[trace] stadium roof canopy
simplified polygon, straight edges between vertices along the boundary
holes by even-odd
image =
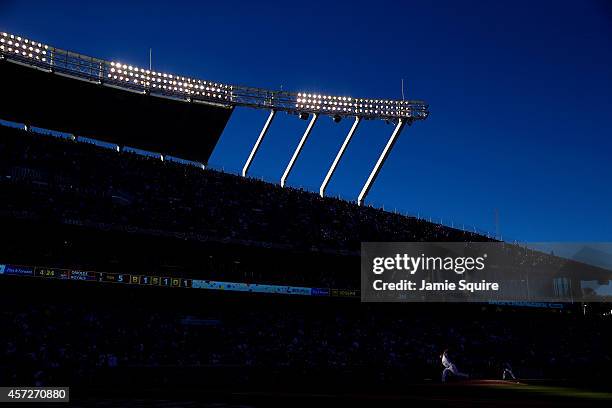
[[[341,96],[323,95],[319,93],[278,91],[226,84],[155,71],[118,62],[108,61],[75,53],[7,33],[0,33],[0,52],[13,60],[21,61],[27,64],[59,72],[69,73],[77,77],[132,90],[196,101],[209,101],[234,106],[247,106],[300,113],[301,112],[344,116],[359,116],[363,118],[392,120],[401,118],[412,121],[425,119],[428,115],[428,104],[421,100],[399,100],[360,98]]]
[[[361,119],[380,119],[395,123],[395,128],[359,196],[358,203],[363,202],[387,157],[405,125],[428,118],[430,108],[425,101],[357,98],[306,92],[288,92],[233,85],[155,71],[115,61],[109,61],[79,54],[8,33],[0,33],[0,83],[3,93],[0,103],[0,115],[4,119],[67,132],[198,161],[206,164],[230,117],[234,107],[241,106],[270,110],[270,114],[241,172],[245,177],[276,112],[281,111],[297,114],[303,119],[313,116],[279,182],[284,185],[319,115],[330,115],[336,122],[345,117],[353,117],[355,121],[331,166],[320,189],[321,197]]]

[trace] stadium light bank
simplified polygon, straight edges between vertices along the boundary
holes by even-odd
[[[2,59],[76,79],[95,82],[107,86],[195,103],[204,103],[232,107],[238,106],[269,110],[269,115],[242,169],[242,175],[246,177],[253,160],[277,112],[282,111],[294,114],[305,120],[311,118],[279,182],[283,187],[314,126],[321,115],[328,115],[337,123],[343,118],[354,118],[353,124],[330,167],[320,187],[319,193],[323,197],[327,186],[361,121],[377,119],[394,123],[395,127],[358,197],[358,204],[361,206],[405,125],[428,118],[430,108],[425,101],[358,98],[305,92],[289,92],[227,84],[155,71],[115,61],[109,61],[72,52],[16,35],[2,32],[0,36],[0,55]]]

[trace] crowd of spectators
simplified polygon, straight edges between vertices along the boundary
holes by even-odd
[[[438,380],[441,370],[439,353],[449,347],[455,363],[474,378],[500,378],[502,364],[510,362],[516,375],[523,378],[576,378],[583,375],[593,378],[598,375],[610,376],[606,369],[612,361],[609,346],[611,325],[566,312],[537,311],[533,312],[484,311],[475,306],[450,309],[440,305],[408,306],[391,309],[380,305],[366,306],[354,303],[345,308],[332,305],[292,304],[292,300],[284,299],[282,309],[276,303],[265,306],[239,301],[241,307],[231,306],[237,300],[228,295],[222,302],[179,311],[145,307],[139,304],[122,307],[115,302],[76,304],[56,303],[4,304],[0,316],[3,332],[0,353],[0,380],[4,384],[49,384],[93,382],[98,373],[109,372],[119,377],[123,371],[139,369],[143,372],[180,373],[182,368],[192,376],[223,369],[237,374],[257,370],[268,375],[278,371],[287,376],[301,375],[305,380],[315,373],[326,373],[333,377],[366,375],[372,381],[393,381],[393,376],[412,381]]]
[[[226,370],[234,380],[252,371],[264,376],[276,372],[282,378],[322,378],[322,372],[337,380],[346,376],[377,381],[440,379],[439,353],[448,346],[463,370],[477,377],[500,377],[503,364],[510,361],[516,375],[548,377],[609,376],[611,327],[575,313],[523,313],[482,311],[476,306],[418,305],[393,308],[355,303],[340,307],[336,302],[353,300],[311,299],[297,301],[282,297],[276,302],[246,301],[235,294],[182,310],[166,310],[173,301],[119,302],[106,286],[100,298],[89,301],[43,301],[31,295],[29,286],[22,286],[10,296],[0,296],[0,383],[7,385],[60,385],[100,381],[100,373],[111,373],[104,379],[117,378],[138,381],[132,369],[163,373],[165,382],[172,371],[176,382]],[[303,191],[219,172],[0,126],[0,218],[5,229],[0,242],[14,257],[21,251],[26,263],[38,263],[33,248],[40,247],[48,252],[39,262],[69,262],[66,254],[79,253],[81,258],[73,261],[98,270],[141,268],[153,272],[163,250],[185,260],[178,268],[204,268],[227,279],[237,270],[244,280],[264,282],[266,277],[252,275],[283,259],[296,268],[282,270],[290,279],[273,275],[277,283],[298,283],[301,272],[315,271],[314,280],[303,280],[312,286],[342,287],[334,275],[319,266],[325,264],[337,271],[358,269],[358,253],[361,241],[491,241],[486,237],[425,221]],[[136,235],[150,263],[131,264],[135,251],[119,251]],[[559,265],[552,257],[526,252],[520,258],[536,264]],[[270,252],[249,252],[236,246],[281,251],[281,258],[270,256]],[[26,230],[20,237],[21,219],[32,221],[34,234]],[[186,250],[188,241],[215,245]],[[338,256],[330,265],[314,256]],[[73,234],[71,227],[102,231]],[[352,274],[352,287],[357,287],[358,274]],[[112,261],[106,265],[94,252]],[[53,296],[65,299],[61,291]]]
[[[0,214],[6,226],[20,219],[35,220],[33,231],[25,233],[26,244],[16,239],[22,226],[17,224],[3,243],[0,261],[133,273],[139,268],[156,273],[194,273],[201,277],[329,287],[359,287],[358,274],[341,274],[347,270],[357,270],[360,244],[365,241],[411,241],[466,242],[492,241],[484,236],[369,207],[360,207],[353,203],[292,188],[285,188],[266,182],[138,154],[113,150],[82,142],[54,137],[0,125]],[[566,265],[561,259],[510,245],[507,249],[516,253],[517,267],[538,265],[557,272]],[[67,231],[73,227],[88,227],[88,231],[78,234]],[[37,257],[36,242],[48,256]],[[207,247],[188,245],[186,241],[207,243]],[[246,248],[260,248],[260,253],[248,252]],[[137,240],[141,245],[129,245]]]
[[[313,193],[293,188],[285,188],[255,179],[248,179],[221,172],[125,152],[119,152],[89,144],[51,137],[6,127],[0,127],[0,192],[5,211],[36,214],[65,222],[86,223],[155,232],[178,233],[198,239],[212,239],[228,242],[246,242],[258,245],[306,249],[357,252],[362,241],[477,241],[488,240],[483,236],[405,216],[333,198],[322,198]]]

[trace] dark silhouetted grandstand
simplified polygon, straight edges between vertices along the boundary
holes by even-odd
[[[102,286],[58,279],[50,281],[6,276],[3,285],[3,323],[10,335],[5,338],[4,368],[3,383],[78,384],[91,388],[101,384],[148,386],[268,387],[272,384],[349,388],[358,384],[390,385],[436,378],[439,345],[451,343],[470,356],[470,369],[475,375],[495,376],[504,359],[511,359],[524,376],[580,377],[580,373],[606,372],[610,357],[606,347],[610,334],[599,322],[587,319],[578,309],[522,310],[509,307],[473,305],[446,307],[442,305],[362,305],[355,298],[359,284],[359,245],[361,241],[486,241],[486,237],[404,216],[228,174],[2,126],[0,132],[1,259],[2,263],[86,271],[103,271],[225,281],[293,285],[325,289],[344,288],[350,292],[333,297],[271,297],[267,295],[189,291],[151,287]],[[545,265],[551,256],[536,261]]]
[[[482,236],[413,218],[330,198],[322,198],[312,193],[196,167],[103,148],[2,126],[0,159],[3,229],[7,232],[3,248],[6,263],[47,265],[96,270],[145,271],[162,273],[170,271],[190,276],[208,277],[223,276],[322,285],[333,281],[357,288],[359,280],[358,272],[360,242],[365,241],[465,241],[488,240]]]

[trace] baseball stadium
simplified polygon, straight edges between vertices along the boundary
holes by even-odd
[[[539,226],[535,214],[525,212],[510,234],[519,239],[501,236],[498,209],[493,227],[477,218],[460,194],[439,199],[433,208],[466,206],[467,224],[419,214],[420,199],[407,205],[403,195],[384,195],[394,188],[415,195],[438,171],[461,175],[466,196],[488,182],[489,165],[503,150],[479,161],[466,153],[463,159],[453,162],[445,153],[422,151],[417,141],[446,119],[424,88],[401,78],[401,96],[359,93],[368,87],[323,89],[316,74],[312,82],[292,82],[289,70],[285,84],[305,84],[294,91],[287,86],[240,86],[249,77],[237,75],[234,56],[214,55],[219,81],[192,67],[213,64],[204,43],[243,41],[249,45],[249,21],[274,7],[239,2],[227,16],[218,7],[198,2],[173,6],[192,16],[184,16],[189,26],[203,9],[219,17],[218,38],[183,37],[177,51],[188,53],[180,64],[157,62],[155,43],[146,46],[146,58],[130,53],[131,34],[110,26],[91,43],[92,33],[79,39],[69,20],[81,15],[60,1],[50,15],[11,1],[0,7],[0,402],[66,406],[203,407],[315,406],[609,406],[612,403],[612,244],[609,195],[589,195],[587,180],[580,185],[560,176],[568,187],[552,198],[568,208],[574,188],[585,193],[577,200],[591,210],[577,217],[583,223],[592,218],[593,234],[528,235]],[[369,253],[385,243],[413,243],[424,263],[431,244],[436,255],[448,244],[474,256],[483,269],[493,262],[493,250],[504,255],[488,276],[514,283],[512,291],[489,297],[370,293]],[[355,67],[378,54],[353,48],[361,33],[376,27],[358,27],[343,40],[332,27],[333,18],[314,19],[310,29],[355,54]],[[600,169],[592,182],[600,190],[612,174],[609,161],[599,160],[610,140],[591,145],[592,156],[570,146],[581,166]],[[151,6],[153,18],[169,23],[165,29],[154,24],[146,28],[177,41],[170,32],[183,14],[163,10],[172,5],[128,5],[122,19],[135,18],[138,10]],[[534,236],[545,241],[605,242],[574,256],[525,244]],[[402,53],[430,45],[411,40],[411,28],[378,22],[381,36],[392,41],[393,33],[409,30],[399,44]],[[612,107],[586,101],[587,93],[563,103],[578,117],[585,103],[609,121]],[[489,123],[486,103],[456,108],[461,121]],[[594,1],[592,13],[608,22],[607,31],[589,32],[603,48],[610,44],[610,8]],[[286,33],[267,40],[271,55],[284,47],[311,49],[303,40],[286,42]],[[253,14],[242,21],[244,32],[220,29],[232,13]],[[380,255],[380,279],[407,279]],[[609,97],[612,81],[604,62],[611,55],[594,57],[607,81],[596,88]],[[503,208],[523,209],[530,195],[500,199]],[[525,100],[523,118],[505,118],[529,122],[539,107]],[[460,87],[446,92],[454,105],[471,91]],[[509,195],[530,181],[519,176],[505,186]],[[342,10],[350,5],[328,5],[343,25],[356,16],[344,18]],[[81,16],[96,31],[99,23],[92,8]],[[413,174],[411,163],[431,163],[432,169]],[[248,61],[256,78],[266,57]],[[270,147],[282,132],[287,148],[275,150]],[[317,138],[324,133],[334,147],[324,150]],[[542,13],[561,13],[565,5],[543,7]],[[307,23],[312,15],[300,8],[298,21]],[[551,185],[537,184],[543,195],[553,195]],[[417,5],[395,5],[404,14]],[[429,286],[447,291],[452,282]],[[554,145],[543,156],[561,154]],[[496,285],[485,282],[476,289],[489,290]],[[503,128],[506,124],[493,119],[492,128]],[[586,12],[573,18],[587,24]],[[425,91],[415,99],[411,88]],[[465,170],[451,168],[465,160]],[[380,11],[370,4],[374,20]]]

